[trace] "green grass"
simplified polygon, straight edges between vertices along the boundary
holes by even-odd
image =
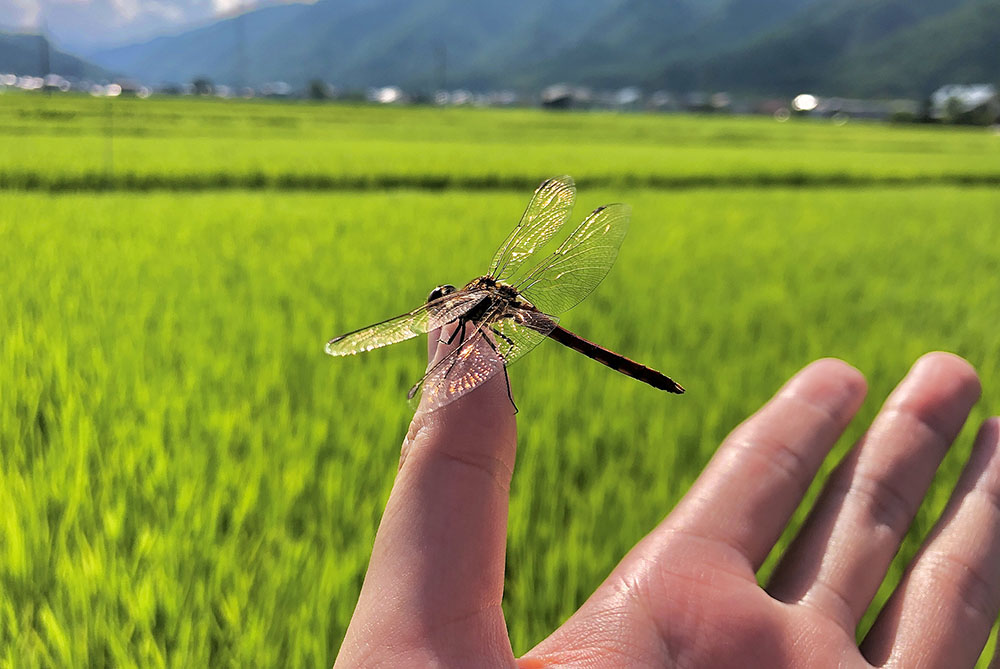
[[[417,341],[343,360],[322,353],[327,338],[412,308],[438,283],[460,283],[480,273],[523,209],[531,191],[395,190],[388,192],[123,192],[55,195],[0,190],[0,522],[0,667],[330,666],[355,603],[409,416],[405,392],[423,368],[424,344]],[[596,205],[623,200],[633,205],[633,224],[617,264],[600,288],[561,322],[574,331],[668,373],[689,389],[681,398],[656,392],[554,344],[544,344],[510,369],[519,422],[519,458],[513,481],[505,607],[515,652],[523,653],[571,614],[616,563],[682,496],[726,433],[768,397],[787,376],[817,356],[840,355],[868,374],[871,398],[825,468],[829,470],[918,354],[935,348],[959,352],[981,369],[985,390],[972,424],[997,411],[1000,304],[996,299],[999,193],[993,189],[926,185],[918,187],[664,189],[615,187],[581,189],[575,221]],[[456,174],[477,162],[502,161],[511,178],[528,180],[536,171],[611,176],[628,150],[643,154],[643,138],[688,133],[690,159],[710,174],[722,127],[748,135],[745,160],[766,166],[767,144],[787,130],[817,144],[819,171],[842,129],[861,144],[843,150],[861,168],[891,172],[890,167],[864,164],[868,140],[904,166],[906,141],[937,149],[970,173],[989,174],[991,135],[759,121],[508,112],[377,109],[248,104],[253,113],[338,118],[365,153],[352,158],[369,171]],[[890,587],[942,508],[970,447],[971,427],[947,458],[889,577]],[[27,147],[51,127],[31,118],[24,146],[4,141],[3,169],[27,165],[50,177],[75,170],[67,155],[32,156]],[[183,152],[151,121],[165,156],[164,175],[200,169],[239,173],[243,163],[206,153],[206,167],[178,159]],[[257,138],[289,171],[297,168],[292,148],[319,156],[319,149],[278,129]],[[558,128],[556,155],[518,166],[516,149],[531,145],[544,125]],[[185,113],[214,105],[168,100],[149,108],[166,114],[175,106],[181,147],[196,145]],[[379,166],[368,133],[382,121],[399,151],[396,163]],[[585,137],[596,126],[628,143],[609,142],[603,157]],[[667,159],[632,163],[629,174],[676,169]],[[421,157],[397,124],[408,124],[434,155]],[[478,132],[500,146],[501,158],[482,152]],[[337,176],[340,164],[327,156],[316,170]],[[455,163],[439,160],[452,131]],[[250,151],[242,138],[230,137],[234,151]]]
[[[550,175],[571,171],[578,181],[610,185],[735,184],[940,180],[1000,183],[1000,138],[984,130],[860,124],[835,127],[827,121],[799,120],[781,124],[767,118],[541,113],[535,110],[408,109],[202,100],[96,100],[88,98],[0,95],[0,137],[10,135],[0,152],[0,186],[38,189],[267,186],[304,188],[363,187],[392,183],[470,185],[494,184],[522,190]]]

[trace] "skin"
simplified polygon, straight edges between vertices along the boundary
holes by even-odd
[[[868,667],[974,667],[1000,609],[1000,419],[985,421],[948,506],[859,648],[854,629],[871,601],[940,463],[981,393],[976,373],[966,361],[947,353],[932,353],[920,358],[887,400],[865,435],[830,477],[809,517],[764,588],[754,575],[782,532],[828,452],[862,403],[867,386],[860,372],[840,360],[822,359],[799,371],[765,406],[730,433],[681,503],[629,553],[574,615],[521,659],[513,656],[501,608],[509,489],[515,458],[515,425],[502,376],[435,412],[417,411],[403,445],[399,472],[380,525],[363,588],[335,667]],[[431,334],[430,358],[439,359],[447,347]]]

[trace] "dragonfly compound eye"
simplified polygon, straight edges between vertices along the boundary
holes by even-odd
[[[433,301],[456,291],[456,289],[453,285],[445,284],[434,288],[430,293],[427,299],[427,303]]]

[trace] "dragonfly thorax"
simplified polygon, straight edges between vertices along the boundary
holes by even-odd
[[[486,275],[477,278],[468,283],[463,290],[481,291],[485,290],[490,292],[490,301],[495,304],[500,303],[509,303],[524,302],[523,298],[515,287]]]
[[[498,281],[490,276],[486,275],[477,278],[468,283],[464,288],[466,290],[481,291],[479,290],[487,290],[498,299],[515,300],[519,297],[519,293],[516,288],[503,282]]]
[[[500,318],[508,312],[509,308],[516,304],[528,306],[514,286],[498,281],[491,276],[487,275],[476,278],[464,286],[461,292],[485,293],[485,297],[481,300],[463,316],[466,321],[477,322],[490,315],[494,318]]]

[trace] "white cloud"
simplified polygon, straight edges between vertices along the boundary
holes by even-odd
[[[227,14],[242,8],[245,3],[244,0],[211,0],[216,14]]]
[[[120,24],[126,24],[132,22],[135,18],[139,16],[143,9],[139,0],[112,0]]]
[[[183,20],[185,15],[183,8],[168,2],[161,2],[157,0],[147,0],[145,9],[150,13],[160,17],[171,23],[177,23]]]
[[[4,17],[2,23],[12,28],[33,29],[38,27],[41,16],[41,3],[37,0],[0,0],[0,16]]]
[[[23,31],[36,31],[43,27],[60,46],[85,55],[88,51],[145,40],[159,34],[175,32],[187,27],[251,9],[259,4],[262,0],[0,0],[0,26]],[[283,0],[294,2],[303,0]]]

